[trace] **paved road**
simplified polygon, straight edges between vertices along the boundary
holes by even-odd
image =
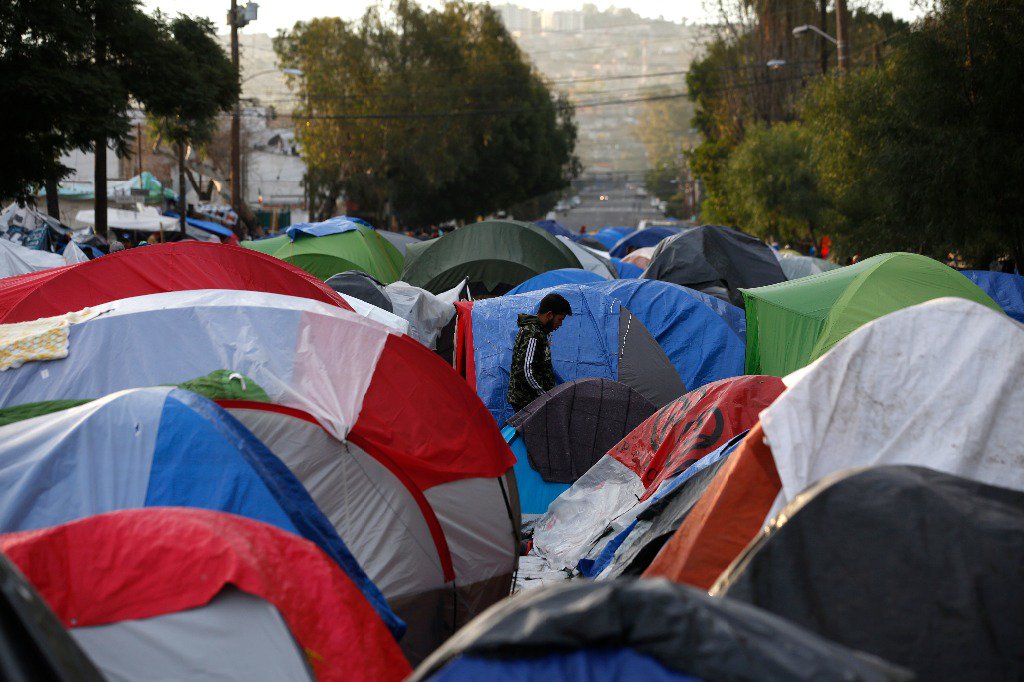
[[[603,184],[591,186],[581,189],[578,195],[582,204],[566,212],[559,212],[557,220],[575,233],[582,226],[586,226],[587,231],[594,232],[606,226],[617,226],[636,227],[639,220],[664,219],[664,215],[651,205],[650,197],[637,196],[636,190],[629,190],[624,184],[618,185]],[[606,196],[607,200],[601,200],[600,196]]]

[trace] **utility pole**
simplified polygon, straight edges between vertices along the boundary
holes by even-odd
[[[828,33],[828,17],[827,4],[828,0],[819,0],[819,14],[822,32]],[[822,75],[827,75],[828,69],[828,55],[829,47],[826,41],[822,41],[820,45],[820,59]]]
[[[185,179],[186,143],[182,140],[178,144],[179,180],[178,210],[179,212],[179,227],[183,237],[186,231],[187,203],[187,189]]]
[[[232,110],[231,133],[230,183],[231,207],[239,216],[241,202],[240,177],[240,103],[236,101]],[[231,0],[229,16],[231,43],[231,59],[236,74],[236,78],[240,76],[239,63],[238,30],[239,25],[237,0]]]
[[[849,44],[847,35],[848,27],[848,18],[846,12],[846,0],[836,0],[836,30],[837,52],[837,62],[840,73],[843,74],[847,72],[849,68]]]

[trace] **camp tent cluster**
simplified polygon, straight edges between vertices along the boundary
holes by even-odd
[[[575,234],[556,222],[484,221],[422,242],[343,216],[240,245],[188,240],[101,256],[74,249],[61,255],[0,238],[0,261],[12,271],[0,283],[0,596],[25,633],[0,668],[63,679],[510,679],[1014,679],[1024,675],[1024,611],[1007,606],[1024,601],[1024,456],[1016,426],[1024,410],[1021,276],[954,270],[920,255],[884,254],[847,267],[780,251],[727,226],[656,226]],[[515,414],[506,400],[517,318],[554,292],[566,298],[574,312],[550,338],[557,386]]]

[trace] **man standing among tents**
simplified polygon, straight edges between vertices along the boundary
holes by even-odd
[[[539,396],[555,387],[556,383],[551,357],[550,334],[561,326],[566,316],[573,314],[569,302],[559,294],[552,293],[542,298],[536,315],[520,314],[518,318],[519,331],[513,348],[509,387],[507,397],[509,403],[517,413]]]

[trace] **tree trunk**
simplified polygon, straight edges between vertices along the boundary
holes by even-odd
[[[59,180],[56,168],[52,168],[47,175],[45,182],[47,211],[50,216],[58,220],[60,219],[59,210]]]
[[[94,232],[99,235],[105,235],[108,241],[114,240],[113,232],[108,232],[107,215],[108,204],[107,199],[106,137],[98,137],[95,141],[94,190],[94,199],[95,219]]]
[[[185,146],[184,142],[178,142],[179,180],[179,194],[178,198],[179,220],[179,228],[184,238],[186,231],[188,205],[187,200],[187,186],[185,182]]]

